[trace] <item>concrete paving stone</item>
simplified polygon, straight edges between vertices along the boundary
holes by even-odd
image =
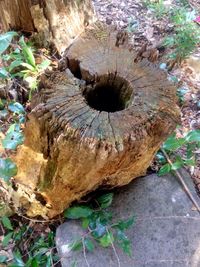
[[[125,187],[115,190],[115,195],[111,210],[116,221],[121,218],[127,218],[133,214],[135,215],[136,219],[135,225],[127,231],[127,235],[130,239],[132,244],[132,258],[126,256],[121,250],[116,247],[116,251],[120,260],[120,267],[200,267],[200,216],[198,212],[194,210],[193,205],[175,176],[169,175],[159,177],[154,174],[144,177],[140,177]],[[77,261],[77,267],[88,267],[84,258],[83,252],[69,252],[67,248],[67,244],[84,234],[79,222],[73,220],[69,220],[57,228],[56,242],[61,261],[63,267],[68,267],[72,266],[73,260]],[[86,257],[90,267],[115,267],[119,266],[114,252],[112,248],[105,248],[97,247],[93,253],[86,253]],[[191,179],[185,171],[182,171],[182,175],[187,183],[190,190],[200,205],[200,200],[196,193]]]

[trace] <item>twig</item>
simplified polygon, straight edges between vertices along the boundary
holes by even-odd
[[[43,223],[54,222],[60,220],[59,218],[57,219],[46,220],[42,220],[34,219],[27,217],[26,216],[19,213],[18,214],[19,216],[30,221],[34,222]]]
[[[121,266],[120,260],[115,247],[112,240],[109,232],[106,226],[106,230],[109,236],[110,236],[111,244],[112,247],[115,255],[118,263],[118,267],[122,267]]]
[[[181,175],[178,171],[179,170],[174,170],[174,171],[176,175],[180,181],[185,191],[191,200],[193,204],[194,204],[200,214],[200,208],[198,204],[191,193],[188,187],[183,179]],[[173,166],[173,164],[165,150],[162,147],[161,149],[162,153],[163,153],[167,160],[170,165]]]
[[[86,252],[84,240],[84,236],[82,239],[83,251],[85,261],[88,267],[90,267],[90,265],[88,261],[86,256]]]

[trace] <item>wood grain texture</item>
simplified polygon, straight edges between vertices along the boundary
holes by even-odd
[[[44,76],[41,83],[39,92],[33,100],[34,107],[29,116],[29,120],[26,125],[25,134],[26,138],[24,146],[20,148],[16,160],[20,170],[15,178],[16,183],[33,185],[34,189],[45,201],[46,205],[44,209],[40,208],[39,212],[30,205],[26,212],[30,217],[38,213],[44,217],[52,217],[60,213],[75,200],[79,200],[84,195],[100,186],[113,187],[125,185],[136,177],[144,175],[152,159],[162,143],[175,128],[179,120],[179,109],[176,104],[176,89],[168,80],[165,72],[146,60],[136,63],[134,61],[136,54],[129,46],[126,33],[120,33],[100,23],[96,23],[88,28],[67,50],[61,64],[62,69]],[[40,171],[36,173],[30,164],[23,162],[23,155],[30,149],[33,162],[35,155],[41,155],[40,167],[35,164]],[[35,183],[30,183],[32,178]],[[69,66],[66,70],[64,66]]]

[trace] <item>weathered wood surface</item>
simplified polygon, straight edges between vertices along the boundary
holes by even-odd
[[[79,200],[84,195],[100,186],[106,186],[113,187],[125,185],[136,177],[144,175],[152,159],[162,143],[175,128],[179,118],[179,110],[176,104],[176,89],[168,80],[165,73],[156,66],[146,60],[136,63],[134,61],[136,54],[129,46],[126,34],[117,32],[97,22],[95,25],[88,27],[84,33],[69,47],[61,64],[62,71],[46,74],[41,83],[39,92],[32,102],[34,107],[29,116],[25,131],[25,143],[19,150],[15,160],[18,166],[18,173],[14,180],[18,190],[29,192],[25,196],[27,203],[25,211],[29,216],[41,215],[45,217],[52,217],[60,213],[75,200]],[[70,74],[69,68],[73,74]]]
[[[95,19],[93,6],[92,5],[91,0],[70,0],[66,1],[54,0],[33,0],[35,1],[27,0],[4,0],[0,2],[0,30],[7,31],[10,29],[19,30],[37,35],[34,41],[46,46],[50,43],[54,44],[60,53],[62,53],[84,29],[87,25]]]

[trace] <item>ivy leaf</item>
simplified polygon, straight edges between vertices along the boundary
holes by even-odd
[[[7,134],[6,134],[5,138],[2,140],[2,144],[5,149],[10,149],[14,150],[16,149],[18,145],[22,144],[24,140],[24,137],[22,133],[14,131],[15,132],[11,132]]]
[[[158,173],[159,176],[161,176],[165,174],[170,172],[171,171],[171,167],[169,163],[168,163],[164,165],[160,168],[160,169]]]
[[[11,31],[9,32],[4,33],[6,34],[1,34],[0,37],[0,55],[8,48],[11,42],[13,37],[19,35],[15,32]]]
[[[11,238],[13,234],[13,232],[9,232],[5,237],[4,235],[4,238],[2,242],[2,246],[5,247],[6,247],[11,239]]]
[[[187,134],[186,139],[188,142],[200,142],[200,130],[193,130],[195,131],[191,131]]]
[[[82,227],[85,229],[87,229],[89,225],[89,221],[90,222],[88,218],[86,217],[87,218],[83,218],[82,221]]]
[[[185,159],[184,161],[184,165],[185,164],[189,166],[195,166],[196,164],[195,159],[193,158],[189,159]]]
[[[176,161],[172,163],[171,169],[174,171],[174,170],[178,170],[179,169],[183,166],[184,162],[179,160],[176,160]]]
[[[86,206],[73,206],[75,207],[68,208],[64,213],[64,217],[70,219],[76,219],[85,218],[89,216],[93,213],[93,210],[90,208]]]
[[[156,157],[159,163],[162,164],[166,163],[166,159],[161,151],[159,151],[158,153],[157,151]]]
[[[135,220],[133,216],[132,217],[126,220],[121,220],[116,224],[113,226],[121,230],[122,231],[126,230],[132,226],[134,224]]]
[[[13,230],[13,229],[10,219],[8,217],[4,216],[4,218],[3,216],[1,220],[4,227],[9,230]]]
[[[101,223],[99,217],[96,222],[95,229],[94,231],[93,229],[92,236],[93,234],[94,238],[98,238],[102,237],[105,233],[106,232],[106,228],[105,225],[104,225]]]
[[[77,240],[72,242],[69,244],[69,249],[74,251],[78,251],[81,250],[82,246],[83,245],[81,240]]]
[[[7,259],[8,259],[7,256],[3,255],[0,255],[0,263],[6,263]]]
[[[4,159],[0,158],[0,178],[2,178],[6,181],[8,181],[11,177],[16,175],[17,173],[17,167],[15,163],[9,158]]]
[[[166,150],[170,151],[174,151],[181,147],[185,142],[185,138],[181,138],[177,139],[175,136],[175,134],[171,136],[165,141],[164,145],[163,143],[163,148]]]
[[[92,241],[90,240],[92,239],[86,238],[84,240],[85,247],[86,247],[88,251],[93,252],[94,250],[94,245]]]
[[[100,204],[101,208],[106,208],[110,206],[113,200],[113,193],[109,193],[105,194],[97,198],[98,203]]]
[[[131,256],[132,252],[131,254],[132,251],[131,250],[131,243],[127,236],[125,235],[123,231],[119,230],[118,232],[117,230],[116,237],[117,243],[122,250],[129,256]]]
[[[114,241],[114,238],[112,232],[108,232],[103,236],[102,236],[99,240],[101,246],[107,248],[105,247],[109,247]]]
[[[19,103],[17,102],[12,102],[8,105],[8,109],[13,112],[17,114],[20,114],[25,113],[24,107]]]

